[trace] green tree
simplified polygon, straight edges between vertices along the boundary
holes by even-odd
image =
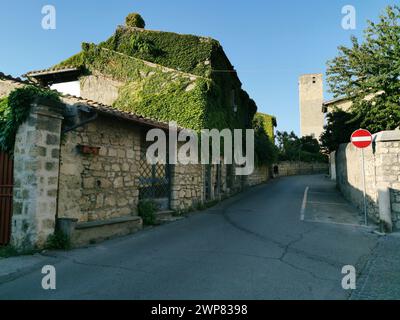
[[[326,157],[321,153],[320,146],[317,140],[311,136],[307,136],[299,138],[293,131],[289,133],[285,131],[286,132],[281,132],[277,131],[277,138],[279,153],[279,160],[283,161],[287,161],[322,162],[326,161]]]
[[[364,40],[361,44],[355,36],[351,37],[352,47],[339,46],[339,56],[328,62],[327,79],[330,90],[336,97],[344,96],[352,100],[353,104],[351,112],[355,119],[363,127],[374,133],[384,130],[392,130],[399,126],[400,120],[400,6],[389,6],[376,23],[368,20],[368,26],[364,31]],[[334,129],[335,125],[329,128]]]
[[[350,112],[346,112],[342,110],[336,109],[327,115],[327,125],[325,126],[325,130],[321,136],[321,144],[322,148],[325,153],[329,153],[338,149],[339,145],[342,143],[348,143],[350,140],[351,134],[360,127],[360,119]]]

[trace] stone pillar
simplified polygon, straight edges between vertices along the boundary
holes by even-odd
[[[42,247],[45,243],[48,236],[54,232],[55,227],[58,189],[60,144],[62,118],[62,105],[46,100],[38,100],[32,105],[30,114],[26,122],[20,126],[17,133],[14,154],[14,184],[12,230],[12,244],[17,247],[22,248]]]

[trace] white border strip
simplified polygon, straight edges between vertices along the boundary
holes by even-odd
[[[372,141],[372,137],[370,136],[366,136],[364,137],[352,137],[352,142],[361,142]]]

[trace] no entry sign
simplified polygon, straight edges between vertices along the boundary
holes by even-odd
[[[364,151],[364,149],[371,145],[372,141],[372,134],[367,130],[363,129],[359,129],[354,132],[351,137],[351,141],[354,146],[361,149],[362,159],[362,171],[363,187],[364,213],[365,225],[368,225],[367,210],[366,194],[365,177]]]
[[[366,148],[371,145],[372,141],[372,134],[367,130],[363,129],[359,129],[354,132],[351,137],[351,141],[354,146],[358,148]]]

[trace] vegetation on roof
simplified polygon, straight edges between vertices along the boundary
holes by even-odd
[[[126,20],[125,21],[127,26],[132,27],[145,28],[145,22],[141,15],[137,13],[130,13],[126,18]]]
[[[251,127],[252,120],[257,108],[255,103],[241,87],[241,83],[218,41],[209,38],[165,32],[152,31],[131,27],[119,27],[113,36],[98,45],[90,44],[83,44],[81,52],[61,63],[57,67],[73,66],[78,67],[83,67],[89,74],[99,72],[125,83],[120,89],[119,99],[113,104],[117,108],[162,121],[176,121],[181,126],[197,130],[204,128],[246,128]]]
[[[211,59],[214,51],[222,50],[218,41],[208,38],[201,37],[193,35],[185,35],[168,32],[162,32],[147,30],[131,27],[120,26],[109,39],[99,44],[99,47],[110,49],[130,56],[165,66],[180,71],[208,77],[211,75]],[[60,63],[58,67],[69,65],[81,62],[81,54],[78,54]],[[225,65],[228,62],[224,61]]]
[[[211,53],[219,46],[218,42],[209,38],[204,38],[192,35],[183,35],[170,32],[159,32],[127,27],[119,27],[113,36],[106,41],[100,44],[100,46],[123,53],[138,58],[156,63],[177,70],[202,76],[210,76],[211,68]]]
[[[179,125],[196,130],[203,128],[242,128],[251,123],[252,117],[256,110],[256,105],[243,90],[239,90],[235,93],[238,106],[237,112],[233,112],[231,92],[233,88],[237,87],[235,79],[223,73],[214,76],[213,79],[189,74],[174,70],[167,69],[158,65],[152,65],[142,60],[104,47],[91,44],[84,44],[82,52],[70,58],[65,64],[84,68],[88,74],[98,72],[125,83],[120,89],[119,96],[114,105],[117,109],[134,113],[161,121],[176,121]]]

